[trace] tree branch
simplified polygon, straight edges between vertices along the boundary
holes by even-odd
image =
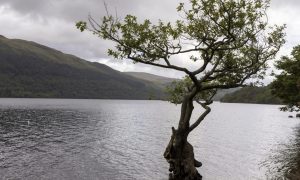
[[[189,132],[193,131],[202,121],[210,112],[211,110],[211,108],[204,103],[199,102],[201,101],[195,101],[202,106],[205,110],[203,114],[202,112],[202,114],[189,128]]]
[[[216,91],[215,89],[208,99],[205,100],[205,102],[202,102],[198,100],[195,101],[202,106],[205,110],[202,114],[189,128],[189,132],[190,132],[198,126],[206,116],[210,113],[211,109],[208,105],[212,104],[213,103],[212,99],[215,95],[217,93],[217,89]]]

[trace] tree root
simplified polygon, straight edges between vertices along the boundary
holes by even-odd
[[[169,169],[170,172],[169,177],[170,180],[202,180],[202,176],[197,171],[196,167],[200,167],[202,164],[201,162],[197,161],[194,157],[193,147],[192,146],[188,141],[182,142],[181,137],[173,133],[173,134],[164,154],[164,156],[168,163],[170,164]]]

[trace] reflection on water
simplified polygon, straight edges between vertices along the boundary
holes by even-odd
[[[261,164],[268,167],[267,176],[274,179],[279,179],[285,177],[283,178],[294,180],[300,179],[300,127],[299,125],[294,128],[294,132],[293,134],[287,143],[278,145],[276,149],[272,150],[275,152],[272,155],[268,157],[266,161]]]
[[[167,178],[168,165],[163,158],[162,154],[171,134],[170,127],[176,125],[179,115],[180,107],[161,101],[87,100],[26,99],[0,99],[0,179],[23,179],[28,180],[49,179],[78,180],[85,179],[92,180],[97,179],[102,180],[127,179],[148,180],[157,179],[162,180]],[[286,177],[295,172],[299,164],[300,128],[298,119],[289,119],[286,114],[277,110],[279,106],[213,103],[212,112],[204,122],[191,135],[190,140],[194,146],[196,158],[203,162],[203,166],[199,170],[205,179],[260,179]],[[201,113],[196,107],[196,115]]]
[[[35,178],[42,177],[49,172],[46,172],[53,167],[60,164],[70,156],[74,156],[89,147],[90,143],[94,141],[93,136],[86,136],[84,132],[88,130],[92,132],[94,126],[98,122],[88,119],[88,115],[78,111],[53,109],[49,110],[45,109],[2,109],[0,112],[0,141],[1,153],[0,166],[5,173],[3,177],[4,179],[12,177],[21,178]]]
[[[79,100],[0,99],[0,179],[26,179],[30,180],[47,179],[69,179],[67,180],[96,179],[102,180],[111,179],[163,179],[158,177],[167,177],[166,173],[167,165],[162,157],[163,148],[168,139],[169,131],[170,117],[164,117],[164,124],[160,127],[160,123],[162,115],[157,113],[161,107],[156,106],[162,102],[133,101]],[[162,109],[168,111],[173,110],[174,106],[167,106]]]

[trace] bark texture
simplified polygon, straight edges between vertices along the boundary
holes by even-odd
[[[170,166],[169,169],[170,173],[169,178],[171,180],[201,180],[202,176],[197,171],[196,167],[200,167],[202,165],[199,161],[195,160],[194,155],[193,146],[181,135],[174,129],[169,143],[164,154],[164,156],[168,162]]]
[[[201,180],[202,176],[198,172],[196,168],[202,165],[199,161],[195,160],[194,155],[193,146],[186,140],[190,132],[190,124],[189,124],[192,112],[194,108],[193,103],[193,94],[189,96],[186,96],[182,104],[181,111],[181,115],[177,131],[173,126],[171,138],[167,147],[164,153],[165,158],[169,164],[169,169],[170,173],[169,178],[171,180]]]

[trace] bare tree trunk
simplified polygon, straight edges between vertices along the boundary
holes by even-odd
[[[201,180],[202,176],[198,172],[196,168],[201,166],[201,163],[195,160],[194,156],[193,147],[187,140],[190,130],[190,126],[189,122],[194,108],[193,105],[193,98],[190,96],[186,96],[182,104],[181,111],[181,115],[177,131],[173,126],[172,131],[172,135],[169,143],[164,153],[164,156],[170,166],[169,170],[170,174],[169,179],[172,180]]]

